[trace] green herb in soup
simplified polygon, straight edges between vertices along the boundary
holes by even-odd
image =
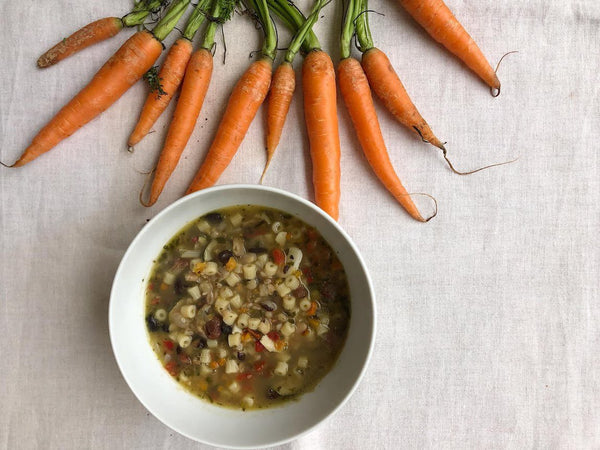
[[[209,213],[188,225],[166,245],[156,261],[147,287],[146,302],[146,322],[152,347],[167,371],[194,394],[220,405],[244,409],[269,407],[313,389],[335,362],[345,341],[350,318],[349,289],[344,269],[335,253],[317,230],[295,217],[277,210],[256,206],[237,206]]]

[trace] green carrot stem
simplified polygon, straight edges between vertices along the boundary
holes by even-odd
[[[249,3],[251,3],[257,15],[264,32],[264,37],[263,46],[261,50],[262,55],[271,59],[274,60],[277,48],[277,35],[271,18],[269,13],[269,9],[266,0],[250,0]]]
[[[184,30],[183,35],[185,38],[191,41],[199,28],[202,24],[206,18],[206,12],[212,0],[200,0],[194,9],[188,20],[187,24]]]
[[[303,24],[298,30],[294,36],[288,47],[288,49],[285,55],[285,61],[291,64],[293,61],[295,56],[304,42],[308,34],[311,32],[312,28],[317,21],[321,10],[324,7],[328,0],[316,0],[310,14]]]
[[[238,0],[213,0],[213,8],[211,12],[210,22],[205,31],[201,47],[210,51],[214,45],[217,27],[230,19]]]
[[[132,27],[137,26],[143,24],[143,23],[149,14],[158,10],[162,7],[166,0],[141,0],[136,3],[132,11],[126,15],[121,19],[124,26],[127,27]]]
[[[269,7],[284,23],[293,33],[296,33],[302,26],[305,23],[306,19],[303,15],[292,3],[287,0],[267,0]],[[302,46],[303,50],[307,52],[314,49],[320,49],[321,46],[317,37],[311,29],[307,34]]]
[[[355,22],[356,12],[360,7],[360,0],[348,0],[343,23],[340,41],[341,57],[343,59],[350,57],[351,42],[355,32]]]
[[[357,0],[361,7],[356,12],[355,27],[356,25],[356,35],[358,39],[360,52],[364,52],[374,47],[374,45],[370,29],[368,18],[368,0]]]
[[[177,0],[169,9],[165,15],[153,29],[153,33],[156,39],[160,41],[163,41],[176,25],[179,20],[188,7],[190,0]]]

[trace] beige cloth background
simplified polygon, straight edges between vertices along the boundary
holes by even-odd
[[[316,431],[282,449],[443,448],[600,448],[599,164],[600,95],[600,3],[595,0],[534,1],[447,0],[452,9],[494,64],[506,51],[519,50],[505,59],[498,73],[503,83],[503,94],[494,100],[481,82],[423,32],[394,1],[372,2],[372,7],[386,16],[371,15],[375,43],[387,52],[415,102],[460,168],[467,169],[520,156],[516,163],[462,178],[449,172],[438,152],[402,128],[378,105],[382,127],[394,165],[409,191],[432,193],[439,202],[439,215],[426,225],[411,220],[372,175],[358,145],[343,106],[339,108],[343,174],[340,222],[363,252],[378,294],[379,329],[373,358],[363,382],[346,406]],[[207,150],[231,86],[248,63],[248,53],[259,48],[259,34],[245,18],[237,16],[225,28],[227,63],[221,64],[223,46],[219,40],[213,79],[196,131],[173,178],[157,205],[147,210],[138,203],[138,193],[157,156],[172,107],[132,156],[124,146],[143,102],[146,87],[139,82],[108,111],[29,166],[12,170],[0,168],[0,328],[2,335],[0,366],[0,447],[9,449],[206,448],[174,433],[149,414],[128,389],[114,361],[108,336],[107,311],[112,278],[127,245],[147,220],[182,194]],[[26,0],[1,2],[0,160],[10,163],[19,155],[42,125],[86,83],[131,31],[122,34],[48,70],[37,70],[35,60],[48,46],[83,24],[104,16],[125,14],[130,1]],[[310,170],[299,89],[289,117],[284,138],[265,183],[311,198]],[[264,161],[262,112],[219,183],[257,183]],[[329,5],[316,29],[325,47],[337,59],[341,1]],[[280,31],[283,47],[288,35]],[[424,211],[431,204],[420,199]]]

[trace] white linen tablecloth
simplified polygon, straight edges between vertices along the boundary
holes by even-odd
[[[365,378],[350,401],[316,431],[282,448],[299,449],[496,448],[600,448],[600,314],[599,297],[600,3],[596,0],[446,1],[494,65],[509,50],[498,72],[504,86],[500,98],[491,98],[485,85],[419,28],[395,1],[372,1],[371,24],[376,45],[386,51],[418,108],[447,147],[455,165],[463,170],[520,157],[517,162],[464,177],[449,172],[437,150],[419,141],[376,104],[393,164],[409,191],[431,193],[439,203],[439,214],[428,224],[414,222],[375,179],[360,149],[340,98],[339,111],[342,146],[342,190],[340,222],[362,251],[375,284],[379,321],[375,350]],[[132,155],[124,146],[144,100],[146,86],[139,82],[111,108],[43,157],[20,169],[0,169],[0,446],[7,449],[160,448],[208,448],[174,433],[148,413],[129,390],[114,361],[108,334],[107,313],[112,278],[127,246],[146,221],[182,195],[209,146],[230,89],[249,62],[248,53],[260,48],[259,31],[242,15],[223,27],[227,45],[226,65],[222,65],[223,45],[219,37],[213,79],[195,132],[177,170],[156,206],[147,209],[138,203],[138,193],[159,152],[173,105]],[[128,12],[130,1],[23,0],[1,2],[0,160],[12,163],[44,123],[84,85],[131,31],[119,35],[51,68],[39,71],[34,62],[50,45],[91,20]],[[290,112],[284,138],[264,183],[313,199],[300,87]],[[264,163],[264,115],[260,113],[220,183],[257,183]],[[335,0],[315,28],[325,47],[337,61],[342,4]],[[425,211],[432,206],[424,197],[418,203]],[[290,35],[280,29],[282,48]]]

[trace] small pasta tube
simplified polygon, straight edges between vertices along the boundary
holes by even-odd
[[[288,322],[285,322],[282,326],[280,330],[282,334],[286,337],[287,337],[294,333],[296,329],[295,325]]]
[[[196,300],[200,299],[201,295],[200,289],[198,285],[195,285],[187,289],[188,294],[192,297],[192,299]]]
[[[242,268],[243,272],[244,279],[249,280],[256,278],[256,265],[252,263],[248,264],[244,264]]]
[[[288,366],[287,362],[279,361],[276,366],[273,372],[275,375],[284,376],[287,374],[288,370]]]
[[[154,316],[155,319],[161,322],[165,321],[167,318],[167,311],[161,308],[155,311]]]
[[[209,276],[216,275],[218,272],[218,267],[217,263],[212,261],[208,261],[202,271],[202,274]]]
[[[182,306],[180,311],[182,316],[190,319],[194,318],[196,315],[196,305],[191,304],[193,305],[186,305]]]
[[[190,345],[192,341],[192,337],[187,335],[181,334],[180,334],[177,339],[178,343],[181,348],[186,348]]]
[[[233,325],[238,315],[232,311],[230,310],[226,310],[222,312],[222,316],[223,322],[230,326]]]
[[[243,313],[238,316],[238,318],[237,323],[240,328],[245,328],[249,326],[249,321],[250,317],[247,313]]]
[[[230,347],[235,347],[241,344],[241,334],[239,333],[233,333],[228,336],[228,343]]]
[[[278,268],[278,266],[274,263],[270,261],[265,263],[263,270],[263,272],[266,278],[270,278],[274,276],[277,272]]]
[[[239,368],[237,363],[236,361],[232,359],[228,359],[226,362],[225,367],[225,373],[235,373],[239,372]]]

